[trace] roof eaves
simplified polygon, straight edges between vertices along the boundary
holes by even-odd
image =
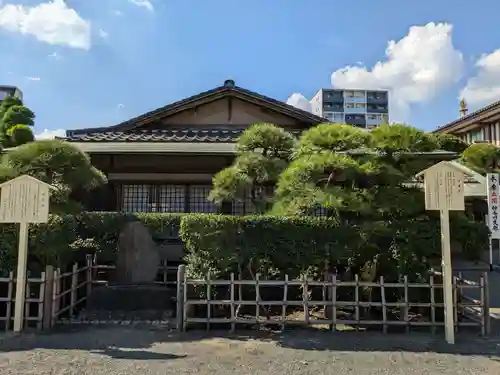
[[[496,108],[496,107],[500,107],[500,101],[497,101],[489,105],[462,117],[451,122],[441,126],[434,130],[430,132],[432,133],[436,133],[445,130],[449,129],[463,122],[471,119],[483,113]]]
[[[94,128],[85,128],[81,129],[67,130],[67,136],[82,134],[91,132],[128,131],[138,126],[137,122],[143,121],[149,118],[159,116],[168,111],[172,111],[181,107],[216,94],[221,94],[225,92],[232,92],[239,93],[245,96],[249,96],[268,103],[284,112],[308,121],[319,123],[329,121],[324,118],[277,100],[238,86],[220,86],[215,88],[192,96],[153,110],[118,124],[106,127]]]

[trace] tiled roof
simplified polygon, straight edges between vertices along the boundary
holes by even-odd
[[[172,129],[150,130],[138,130],[126,132],[113,132],[111,131],[91,132],[80,134],[69,134],[66,140],[72,142],[235,142],[245,129],[191,129]]]
[[[450,122],[444,125],[438,127],[432,131],[430,132],[433,133],[438,133],[442,131],[453,127],[456,125],[464,122],[482,114],[495,109],[499,107],[500,105],[500,101],[496,101],[491,104],[477,110],[471,113]]]
[[[218,98],[225,97],[236,97],[255,102],[259,105],[301,120],[309,124],[314,125],[327,121],[326,119],[309,112],[280,101],[240,87],[235,85],[234,80],[226,80],[223,85],[215,88],[189,97],[148,112],[113,126],[107,127],[106,131],[129,131],[157,120],[160,118],[169,116],[207,101]],[[92,131],[92,129],[82,129],[70,130],[70,132],[85,132]]]

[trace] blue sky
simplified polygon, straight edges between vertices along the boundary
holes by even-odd
[[[307,101],[320,87],[387,88],[391,90],[391,119],[406,122],[428,130],[458,117],[458,98],[465,95],[471,111],[500,98],[500,42],[495,32],[500,3],[492,0],[477,0],[472,3],[447,0],[410,2],[391,0],[348,2],[325,0],[210,0],[0,0],[0,83],[16,85],[23,90],[26,104],[36,112],[36,132],[111,125],[173,101],[219,85],[227,78],[233,78],[239,86],[285,101],[293,94],[290,103],[307,109]]]

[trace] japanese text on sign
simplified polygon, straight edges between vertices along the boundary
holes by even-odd
[[[424,174],[425,200],[426,210],[446,210],[459,211],[464,210],[464,190],[463,183],[464,177],[462,172],[455,171],[446,165],[438,165],[433,168],[428,169]]]
[[[500,239],[500,232],[499,211],[500,207],[499,202],[500,197],[499,196],[500,189],[499,188],[500,175],[495,173],[496,174],[487,174],[487,180],[488,214],[488,222],[489,228],[491,232],[491,237],[496,239]]]

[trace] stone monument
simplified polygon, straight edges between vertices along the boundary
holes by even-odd
[[[90,295],[88,302],[88,313],[94,316],[90,319],[122,321],[139,320],[166,320],[175,310],[175,288],[162,285],[154,284],[159,269],[161,258],[159,246],[155,243],[147,227],[137,220],[126,224],[119,235],[116,268],[112,279],[108,285],[95,288]]]
[[[135,221],[126,224],[119,235],[118,244],[118,250],[114,282],[123,285],[131,285],[150,284],[154,282],[160,265],[160,253],[157,245],[153,240],[149,230],[142,223]]]

